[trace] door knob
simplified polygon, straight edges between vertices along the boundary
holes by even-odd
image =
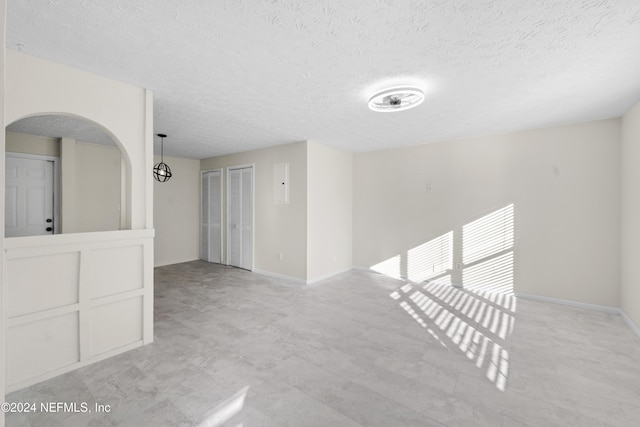
[[[51,223],[53,221],[51,220],[53,219],[50,218],[46,219],[47,224],[48,223]]]
[[[48,232],[52,231],[54,229],[51,227],[47,227],[46,230]]]

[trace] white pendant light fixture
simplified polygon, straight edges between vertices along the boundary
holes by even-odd
[[[424,91],[418,87],[408,86],[402,86],[400,87],[394,87],[385,89],[374,94],[369,98],[368,107],[372,110],[378,112],[394,112],[406,110],[420,105],[424,100]]]
[[[170,167],[164,162],[163,157],[163,140],[168,135],[164,134],[157,134],[157,136],[161,138],[161,162],[154,165],[153,172],[154,177],[157,181],[161,182],[165,182],[169,180],[172,175]]]

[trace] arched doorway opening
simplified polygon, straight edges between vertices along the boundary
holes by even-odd
[[[130,228],[130,218],[127,199],[130,171],[129,163],[126,152],[113,135],[97,123],[78,116],[56,113],[29,116],[13,122],[6,128],[5,195],[5,237],[123,230]]]

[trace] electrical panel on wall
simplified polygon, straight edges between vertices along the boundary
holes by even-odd
[[[274,164],[273,171],[273,184],[274,204],[289,204],[289,163],[278,163]]]

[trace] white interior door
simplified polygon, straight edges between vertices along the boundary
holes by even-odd
[[[228,169],[227,181],[228,185],[227,196],[228,221],[227,222],[227,255],[228,264],[234,266],[249,270],[253,269],[253,166]]]
[[[221,170],[202,172],[201,215],[201,259],[211,262],[222,263],[222,252],[221,248],[222,244],[222,232],[221,228],[222,224],[222,186],[222,174]]]
[[[5,237],[12,237],[54,234],[54,161],[41,159],[6,156],[5,183]]]

